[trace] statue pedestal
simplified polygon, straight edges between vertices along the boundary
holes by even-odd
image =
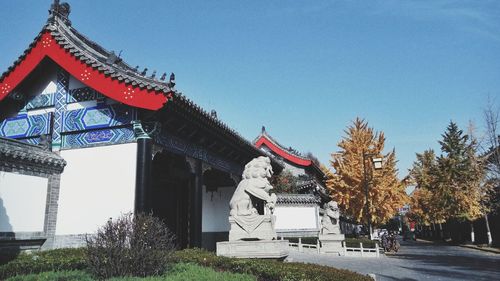
[[[343,234],[320,234],[319,236],[319,240],[321,244],[320,251],[320,253],[324,253],[328,254],[331,253],[341,255],[343,254],[343,250],[342,243],[345,239],[345,235]]]
[[[244,218],[246,217],[229,217],[230,228],[229,235],[229,241],[235,241],[244,239],[263,240],[272,240],[277,238],[276,232],[274,229],[274,215],[258,215],[249,219]]]
[[[243,241],[238,241],[217,242],[217,256],[222,256],[240,258],[260,258],[283,259],[287,257],[289,253],[288,246],[289,240],[269,240],[247,241]]]

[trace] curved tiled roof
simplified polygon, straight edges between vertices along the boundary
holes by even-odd
[[[256,147],[259,148],[263,145],[267,146],[269,149],[281,157],[299,166],[305,167],[314,171],[321,179],[325,179],[325,174],[317,164],[310,158],[303,156],[295,150],[286,148],[269,135],[266,131],[264,125],[261,132],[257,138],[255,138],[253,142]]]
[[[312,194],[277,194],[277,204],[283,204],[302,205],[319,204],[321,203],[321,199]]]
[[[300,159],[305,160],[311,161],[312,160],[307,157],[303,156],[302,154],[295,150],[290,147],[291,148],[286,148],[285,146],[281,144],[271,136],[268,134],[264,127],[263,128],[261,134],[256,138],[254,139],[253,143],[257,143],[263,136],[275,145],[287,153],[292,155]]]
[[[62,173],[67,162],[60,156],[39,146],[29,144],[16,140],[0,137],[0,167],[12,169],[29,170],[39,172]]]
[[[173,91],[173,85],[169,82],[164,82],[139,74],[137,70],[133,68],[112,52],[106,50],[96,43],[92,41],[72,27],[66,25],[58,18],[56,18],[57,24],[48,24],[46,27],[57,42],[73,55],[76,58],[90,66],[102,72],[103,74],[119,81],[123,81],[127,85],[136,86],[142,89],[152,90],[168,94]]]
[[[300,190],[308,190],[316,187],[319,184],[313,179],[309,179],[311,180],[301,181],[297,182],[297,188]]]
[[[21,56],[0,77],[0,101],[8,95],[36,66],[42,59],[48,56],[68,71],[74,70],[71,74],[83,83],[109,97],[118,101],[133,106],[153,110],[157,110],[163,108],[168,109],[164,105],[168,101],[174,105],[175,109],[189,112],[190,116],[213,129],[219,134],[223,134],[240,147],[250,150],[253,155],[257,156],[264,155],[269,156],[240,135],[215,116],[213,116],[189,99],[174,89],[175,84],[173,80],[164,82],[153,77],[147,77],[141,74],[114,54],[80,33],[72,26],[66,14],[59,13],[56,8],[66,4],[59,4],[59,1],[55,1],[51,8],[51,16],[42,30]],[[100,76],[100,80],[93,84],[84,77],[86,71]],[[123,96],[125,91],[135,90],[136,99],[131,99]],[[272,160],[274,164],[281,167],[273,158]],[[9,79],[17,83],[5,82]],[[4,89],[8,83],[9,89]],[[80,71],[77,75],[74,71]],[[57,44],[52,44],[53,40]]]
[[[12,92],[15,88],[45,57],[49,57],[83,83],[94,88],[98,85],[103,89],[97,89],[104,95],[129,105],[154,110],[161,108],[174,93],[174,81],[162,82],[151,76],[147,77],[126,63],[119,57],[87,38],[70,25],[69,20],[53,15],[47,22],[34,40],[24,52],[0,77],[0,100]],[[56,44],[52,44],[54,40]],[[87,75],[91,75],[90,79]]]
[[[309,159],[287,149],[275,141],[264,131],[259,136],[259,137],[254,140],[254,144],[258,149],[263,145],[267,146],[270,149],[275,153],[287,160],[297,165],[305,167],[312,165],[312,161]]]
[[[272,163],[274,171],[279,174],[284,169],[283,164],[278,161],[269,153],[258,148],[252,143],[239,134],[239,133],[230,127],[224,122],[198,105],[180,92],[175,92],[168,106],[165,106],[163,110],[170,110],[179,111],[185,114],[189,114],[189,118],[202,125],[208,128],[216,135],[223,136],[232,142],[239,149],[243,149],[251,153],[252,157],[265,156],[269,157]]]

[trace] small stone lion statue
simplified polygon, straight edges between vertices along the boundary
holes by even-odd
[[[261,157],[255,158],[245,165],[244,171],[242,175],[242,179],[237,188],[230,201],[230,215],[234,217],[237,216],[254,216],[258,215],[258,211],[256,210],[252,201],[252,196],[265,202],[265,206],[272,212],[275,206],[277,197],[274,193],[270,195],[269,191],[273,188],[270,183],[269,180],[273,174],[273,172],[270,159],[268,157],[260,156]]]
[[[321,234],[340,234],[339,220],[340,214],[337,202],[333,201],[330,201],[323,206],[325,210],[321,221],[322,225]]]

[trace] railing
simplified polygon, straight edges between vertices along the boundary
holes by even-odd
[[[359,248],[353,247],[347,247],[344,240],[343,240],[342,244],[344,251],[344,256],[351,256],[372,257],[380,257],[380,248],[378,243],[375,244],[375,248],[365,248],[363,247],[363,243],[359,242],[360,246]]]
[[[294,250],[296,250],[300,252],[304,252],[306,248],[307,250],[305,251],[310,252],[314,252],[312,251],[319,253],[320,251],[320,247],[319,240],[318,240],[316,245],[312,244],[303,244],[301,238],[298,238],[298,243],[290,242],[289,243],[289,247]],[[281,239],[283,240],[283,236]]]
[[[345,241],[342,241],[343,256],[349,256],[372,257],[380,257],[380,253],[381,249],[378,243],[375,243],[375,248],[367,248],[363,247],[363,243],[359,242],[359,247],[347,247]],[[289,242],[290,249],[295,250],[299,252],[315,252],[320,253],[320,243],[318,239],[316,245],[312,244],[303,244],[301,238],[298,238],[298,243],[293,242]],[[285,240],[282,236],[280,240]]]

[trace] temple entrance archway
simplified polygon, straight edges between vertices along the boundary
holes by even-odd
[[[191,205],[193,204],[191,194],[194,189],[194,174],[190,166],[186,161],[184,156],[179,155],[164,151],[155,155],[152,162],[152,177],[150,197],[150,209],[154,216],[161,218],[176,236],[178,247],[183,248],[196,246],[195,241],[190,241],[192,236],[193,226],[190,222],[192,218]]]
[[[147,210],[152,212],[154,216],[161,218],[176,236],[179,248],[200,247],[214,251],[216,242],[228,240],[229,226],[228,220],[229,212],[229,202],[237,184],[230,174],[214,168],[204,169],[201,160],[191,159],[187,161],[185,156],[164,150],[156,153],[152,161],[151,174],[151,184],[148,193],[148,206]]]

